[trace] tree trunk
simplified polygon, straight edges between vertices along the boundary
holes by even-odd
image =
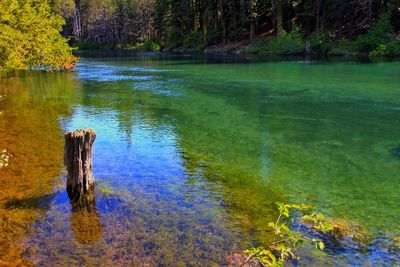
[[[73,201],[79,201],[84,196],[88,194],[94,187],[95,181],[92,172],[92,150],[96,135],[95,131],[90,129],[86,130],[78,130],[65,134],[64,163],[68,171],[67,182],[67,190],[69,198]]]
[[[74,9],[73,26],[73,36],[77,38],[78,39],[82,37],[81,19],[79,11],[79,1],[75,0],[74,3]]]
[[[208,43],[207,38],[208,33],[207,20],[208,12],[208,8],[206,8],[203,15],[203,42],[204,46],[207,46]]]
[[[256,24],[255,26],[255,21],[254,21],[255,19],[253,18],[250,25],[250,41],[253,41],[254,40],[255,32]]]
[[[321,1],[319,0],[317,0],[315,6],[315,20],[316,18],[315,30],[318,34],[319,33],[321,29]]]
[[[276,2],[276,20],[277,30],[277,34],[278,36],[283,29],[284,29],[283,24],[283,0],[275,0]]]

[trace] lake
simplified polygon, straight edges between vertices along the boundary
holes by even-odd
[[[356,265],[387,266],[400,264],[400,251],[394,240],[400,235],[400,62],[319,61],[289,60],[259,60],[242,57],[218,57],[146,55],[131,57],[82,57],[76,70],[68,73],[22,72],[10,79],[0,79],[0,151],[3,161],[0,169],[0,265],[10,262],[26,265],[53,266],[59,265],[120,266],[213,266],[224,265],[226,255],[271,240],[268,223],[277,217],[276,202],[311,204],[327,216],[356,222],[367,228],[372,238],[371,247],[366,252],[344,247],[341,251],[316,252],[311,249],[302,249],[299,265]],[[89,214],[73,212],[65,189],[66,175],[63,165],[64,132],[82,128],[94,128],[97,134],[94,150],[94,175],[96,179],[96,212]]]

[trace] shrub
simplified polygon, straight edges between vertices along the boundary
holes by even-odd
[[[246,52],[251,53],[258,53],[256,54],[265,53],[283,55],[291,55],[302,54],[304,51],[305,44],[302,38],[302,32],[301,27],[295,25],[290,33],[282,30],[278,36],[271,38],[257,38],[253,40],[251,44],[246,50]]]
[[[220,37],[217,31],[216,31],[212,29],[210,29],[209,31],[208,29],[207,36],[207,40],[208,44],[216,44],[220,41]]]
[[[267,50],[267,45],[268,39],[264,38],[255,38],[252,42],[250,46],[246,49],[246,52],[251,53],[257,54]]]
[[[134,49],[138,49],[150,52],[159,52],[161,50],[161,46],[156,42],[152,39],[148,39],[144,41],[144,42],[133,47]]]
[[[21,69],[38,68],[42,68],[50,70],[58,70],[73,67],[76,60],[72,55],[72,50],[68,44],[68,40],[62,37],[60,33],[65,22],[60,16],[53,14],[48,1],[30,0],[23,1],[11,0],[1,0],[0,5],[0,72],[9,72]]]
[[[268,224],[274,234],[274,238],[272,242],[260,247],[254,247],[244,251],[244,253],[248,256],[246,261],[241,265],[243,266],[252,259],[256,259],[264,266],[271,266],[275,267],[282,266],[290,259],[300,259],[296,254],[296,250],[304,243],[309,243],[314,245],[317,250],[324,250],[325,246],[323,239],[323,235],[333,233],[334,227],[325,218],[323,214],[312,211],[308,205],[298,205],[277,203],[279,215],[276,221]],[[290,227],[294,222],[294,216],[299,216],[299,223],[295,232]],[[302,226],[306,226],[309,232],[301,232],[300,230]]]
[[[168,31],[168,39],[167,44],[168,42],[168,47],[171,48],[180,47],[178,46],[182,45],[181,39],[182,35],[178,33],[175,29],[172,29]]]
[[[339,55],[348,54],[352,54],[357,52],[357,48],[354,39],[353,41],[345,39],[341,39],[343,40],[338,40],[332,43],[332,47],[330,51],[330,53]]]
[[[98,43],[87,40],[79,39],[73,45],[77,48],[83,50],[100,49],[103,47]]]
[[[147,51],[158,52],[162,49],[161,48],[159,44],[153,40],[151,39],[147,39],[143,44],[143,49]]]
[[[384,56],[398,54],[400,53],[400,42],[396,41],[395,41],[384,44],[379,44],[374,50],[369,53],[369,56],[374,57],[380,56]]]
[[[364,53],[369,53],[376,50],[375,54],[376,53],[388,53],[387,47],[383,47],[387,44],[395,41],[394,29],[393,28],[390,21],[390,17],[388,13],[382,13],[375,24],[370,29],[367,33],[362,35],[357,38],[356,43],[357,51]]]
[[[204,47],[203,37],[203,33],[201,32],[193,32],[193,33],[185,35],[183,38],[183,45],[182,43],[183,48],[188,49],[193,49],[199,51],[203,49]]]
[[[295,25],[290,33],[283,30],[279,33],[277,37],[269,40],[266,47],[269,52],[282,55],[293,54],[299,54],[303,53],[304,49],[304,43],[302,39],[302,31],[300,26]]]
[[[310,37],[311,47],[313,51],[319,55],[325,55],[330,51],[332,50],[332,43],[329,33],[323,33],[325,32],[319,33],[315,32],[310,35]]]

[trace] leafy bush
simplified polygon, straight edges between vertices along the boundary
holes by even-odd
[[[158,52],[162,49],[161,48],[159,44],[153,40],[151,39],[147,39],[143,44],[143,49],[147,51]]]
[[[317,213],[311,210],[309,206],[303,205],[277,203],[279,215],[276,221],[268,224],[273,231],[274,235],[273,241],[265,246],[253,248],[243,251],[248,257],[246,261],[243,265],[253,259],[258,259],[263,266],[283,266],[286,261],[299,258],[296,254],[296,250],[302,243],[310,243],[314,244],[317,250],[324,250],[325,244],[320,236],[326,233],[333,233],[334,227],[325,218],[323,214]],[[290,229],[294,222],[294,214],[300,217],[296,231]],[[302,225],[308,228],[310,232],[299,232]]]
[[[161,50],[161,46],[158,43],[151,39],[147,39],[141,44],[135,46],[132,48],[142,50],[150,52],[159,52]]]
[[[383,44],[378,44],[380,45],[368,54],[371,56],[384,56],[390,54],[390,50],[389,50],[387,45]]]
[[[356,44],[354,40],[353,41],[345,39],[341,40],[339,40],[332,43],[332,47],[330,51],[330,53],[338,55],[348,54],[352,54],[357,53],[357,49]]]
[[[383,53],[385,54],[390,52],[386,46],[386,44],[390,43],[395,42],[395,37],[394,30],[392,26],[390,21],[390,17],[388,13],[382,13],[375,24],[370,29],[367,33],[362,35],[357,38],[356,43],[357,51],[364,53],[369,53],[376,50],[375,54]]]
[[[183,38],[183,45],[182,43],[183,48],[188,49],[193,49],[197,51],[201,51],[204,47],[203,37],[203,33],[201,32],[193,32],[193,33],[186,35]]]
[[[324,32],[320,33],[315,32],[310,35],[310,37],[311,47],[313,51],[319,55],[325,55],[330,51],[332,50],[332,42],[329,33]]]
[[[73,44],[76,48],[83,50],[97,49],[101,49],[102,47],[99,43],[93,42],[88,40],[80,39]]]
[[[267,44],[267,48],[268,52],[282,55],[291,54],[299,54],[303,53],[304,49],[304,43],[302,39],[302,32],[301,27],[295,25],[290,33],[283,30],[279,33],[277,37],[269,40]]]
[[[65,69],[73,67],[76,60],[72,55],[72,50],[68,44],[68,40],[62,37],[60,33],[65,22],[62,18],[53,14],[49,5],[49,1],[29,0],[24,1],[12,0],[1,0],[0,5],[0,72],[7,72],[21,69],[36,68],[36,67],[54,70],[57,69]]]
[[[246,49],[246,52],[251,53],[265,53],[265,52],[273,54],[284,55],[291,55],[300,54],[304,52],[304,47],[305,45],[302,39],[302,32],[301,27],[295,25],[291,32],[281,31],[277,37],[271,38],[256,38],[252,43],[249,48]]]
[[[178,47],[182,45],[182,42],[180,41],[182,38],[181,34],[180,34],[174,29],[172,29],[168,31],[168,42],[167,40],[168,46],[169,48],[173,48]]]
[[[385,56],[389,55],[400,54],[400,42],[396,41],[391,42],[386,44],[379,44],[374,50],[369,53],[369,56],[374,57]]]
[[[267,45],[268,39],[264,38],[255,38],[252,42],[250,46],[246,49],[246,52],[251,53],[257,54],[267,50]]]
[[[211,30],[208,30],[207,35],[207,40],[208,44],[215,44],[219,43],[220,39],[219,33],[213,29],[209,29]]]

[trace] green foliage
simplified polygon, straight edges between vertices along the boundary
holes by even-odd
[[[98,187],[98,191],[100,196],[104,196],[104,197],[108,198],[112,195],[117,194],[110,186],[100,184]]]
[[[193,33],[185,35],[183,38],[183,48],[196,50],[197,51],[201,51],[204,47],[203,37],[203,33],[201,32],[193,32]]]
[[[370,28],[370,23],[378,18],[380,11],[384,14],[378,20],[374,28],[360,38],[351,46],[356,46],[353,50],[368,53],[375,50],[380,44],[387,44],[387,42],[375,41],[382,38],[384,32],[392,32],[390,22],[395,26],[394,32],[400,31],[400,26],[397,11],[399,5],[398,1],[365,1],[361,0],[349,1],[342,0],[318,1],[305,0],[298,3],[294,1],[270,1],[248,0],[235,1],[219,0],[174,0],[51,0],[53,9],[57,14],[61,14],[69,22],[64,28],[64,35],[69,36],[74,36],[76,40],[83,39],[88,43],[78,44],[79,47],[90,48],[97,48],[93,43],[100,44],[102,48],[109,47],[119,47],[124,48],[130,44],[142,43],[148,39],[154,39],[165,48],[184,48],[190,50],[201,50],[206,45],[215,45],[237,43],[244,45],[247,41],[277,33],[277,38],[270,38],[261,45],[253,44],[248,50],[249,52],[283,54],[301,54],[304,49],[302,37],[314,29],[315,33],[311,37],[313,50],[319,54],[325,54],[334,48],[328,35],[318,32],[330,31],[335,41],[354,37]],[[288,31],[294,20],[299,25]],[[383,53],[381,48],[376,54]]]
[[[267,46],[268,39],[264,38],[255,38],[252,42],[250,46],[246,49],[246,52],[251,53],[257,54],[262,52],[266,50],[266,46]]]
[[[285,262],[291,259],[300,259],[296,254],[296,249],[304,243],[310,243],[314,245],[316,250],[325,250],[325,243],[318,237],[317,233],[332,233],[333,227],[325,218],[323,214],[315,212],[310,208],[312,207],[303,204],[299,205],[295,204],[287,204],[277,203],[277,207],[279,212],[279,216],[275,222],[271,222],[267,225],[273,230],[274,236],[273,241],[265,246],[249,249],[244,251],[248,256],[248,261],[251,259],[257,259],[265,266],[271,266],[275,267],[279,266],[283,266]],[[306,225],[309,231],[305,233],[300,232],[300,227]],[[298,228],[294,231],[290,228],[296,222]],[[297,222],[295,220],[295,218],[299,218]]]
[[[310,35],[310,37],[311,47],[313,51],[319,55],[325,55],[330,51],[332,50],[332,46],[333,46],[329,33],[325,32],[315,32]]]
[[[396,41],[393,27],[390,21],[390,15],[387,13],[382,13],[375,24],[369,29],[368,33],[362,35],[357,38],[356,43],[356,47],[358,52],[365,53],[371,53],[371,51],[373,55],[383,55],[395,52],[398,47],[396,45],[397,41]]]
[[[51,11],[48,1],[36,0],[1,0],[0,5],[0,72],[7,72],[16,70],[29,68],[62,69],[67,69],[73,67],[76,59],[71,54],[71,48],[67,45],[67,40],[60,35],[64,21],[61,17],[54,15]]]
[[[390,20],[390,15],[384,11],[379,17],[374,25],[369,29],[367,33],[363,34],[352,40],[347,39],[343,39],[335,41],[331,40],[327,33],[315,33],[311,34],[310,38],[312,45],[312,49],[319,54],[327,54],[328,52],[334,54],[367,54],[370,56],[383,56],[400,54],[400,42],[396,40],[393,27]]]
[[[154,52],[159,52],[161,50],[161,46],[158,43],[151,39],[148,39],[144,41],[144,43],[137,46],[136,47],[136,48],[141,49],[145,51]]]
[[[369,53],[369,56],[374,57],[384,56],[393,55],[399,55],[400,53],[400,42],[398,41],[393,41],[386,44],[379,44],[379,46]]]
[[[168,31],[168,37],[167,44],[168,42],[168,47],[173,48],[183,45],[182,44],[181,38],[182,39],[180,35],[175,29],[172,29]]]
[[[295,25],[290,33],[282,30],[275,39],[270,40],[267,46],[268,51],[273,53],[282,55],[287,54],[301,54],[304,50],[305,45],[302,39],[302,31],[301,27]]]
[[[353,54],[357,53],[357,48],[355,42],[350,40],[345,39],[343,40],[339,40],[335,42],[332,42],[332,47],[330,51],[330,53],[334,55]]]
[[[260,38],[254,40],[251,45],[246,51],[250,53],[260,53],[264,52],[273,54],[284,55],[294,55],[303,53],[305,44],[302,38],[302,32],[301,27],[295,25],[290,33],[283,30],[280,33],[277,37],[271,38],[266,39]]]
[[[384,56],[390,54],[391,51],[390,50],[388,46],[389,45],[383,44],[379,44],[377,48],[376,48],[372,51],[369,53],[369,55],[374,57],[379,56]]]
[[[82,50],[100,49],[103,48],[100,44],[92,41],[80,39],[81,40],[77,40],[73,45],[75,47]]]

